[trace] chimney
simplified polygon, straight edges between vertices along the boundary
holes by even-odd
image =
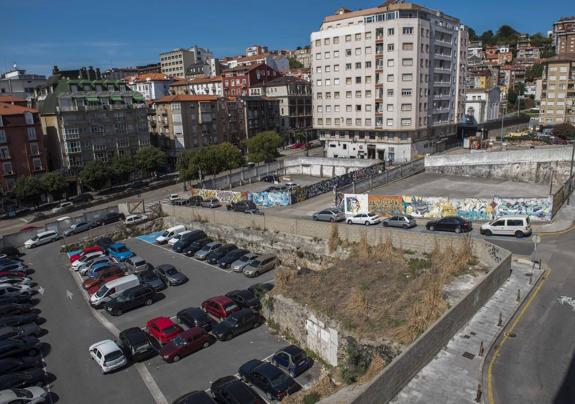
[[[89,66],[88,71],[88,79],[91,80],[95,80],[96,78],[95,72],[93,66]]]
[[[101,80],[102,78],[102,76],[99,68],[96,68],[95,70],[96,78],[97,80]]]
[[[52,75],[55,76],[59,76],[60,74],[60,73],[59,69],[57,65],[55,65],[53,66]]]
[[[80,73],[79,78],[82,79],[88,79],[87,70],[85,67],[83,67],[80,69]]]

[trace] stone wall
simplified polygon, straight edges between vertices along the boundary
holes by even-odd
[[[380,162],[376,160],[366,160],[352,159],[330,158],[303,157],[294,158],[285,161],[284,166],[286,175],[305,175],[317,177],[333,177],[338,176],[367,167]]]

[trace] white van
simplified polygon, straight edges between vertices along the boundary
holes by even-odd
[[[26,241],[25,240],[24,246],[29,249],[57,240],[61,238],[57,232],[53,231],[44,231],[46,232],[41,232],[37,234],[37,235]]]
[[[104,304],[125,290],[140,285],[140,281],[138,277],[132,274],[123,277],[106,283],[94,294],[90,298],[90,304],[94,307],[98,307]]]
[[[173,227],[172,227],[163,232],[160,236],[156,238],[156,243],[159,244],[163,244],[167,242],[176,235],[186,231],[186,227],[183,225],[178,225]]]
[[[520,238],[532,235],[532,229],[529,216],[507,216],[498,218],[488,223],[483,224],[480,228],[480,233],[487,236],[496,235],[508,235]]]
[[[168,240],[168,245],[170,246],[174,246],[181,238],[184,235],[192,232],[191,230],[188,230],[181,232]]]

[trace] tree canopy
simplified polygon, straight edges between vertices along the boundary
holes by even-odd
[[[47,192],[55,199],[59,199],[66,191],[68,187],[68,183],[65,177],[60,173],[56,171],[44,173],[40,178],[40,180],[42,187],[43,191]]]
[[[86,163],[80,172],[79,176],[81,183],[93,191],[99,190],[103,188],[107,185],[111,175],[111,170],[108,164],[104,162],[96,160],[93,160]]]
[[[281,136],[276,131],[266,131],[258,134],[251,138],[247,139],[246,144],[248,151],[248,160],[255,163],[258,162],[267,161],[275,158],[279,156],[278,148],[282,145],[283,141]]]
[[[303,68],[303,64],[300,62],[294,57],[289,57],[288,59],[289,63],[289,67],[290,69]]]
[[[27,203],[33,203],[37,205],[39,204],[41,199],[41,195],[44,191],[44,188],[38,176],[33,176],[31,177],[21,177],[17,179],[12,190],[14,194],[18,199],[23,201]]]
[[[528,82],[532,82],[538,79],[542,78],[544,68],[545,67],[541,64],[535,63],[537,64],[534,64],[527,70],[526,75],[526,81]]]
[[[167,157],[165,153],[161,150],[155,147],[151,146],[140,148],[135,156],[136,166],[143,171],[150,174],[156,173],[167,164]]]
[[[135,159],[130,155],[123,156],[118,156],[113,159],[110,166],[112,176],[116,181],[121,182],[125,182],[129,181],[132,174],[137,170],[136,163]]]
[[[553,135],[567,140],[575,140],[575,126],[569,123],[561,123],[563,124],[558,124],[553,127]]]
[[[236,147],[229,143],[221,143],[223,144],[206,146],[199,149],[185,151],[179,160],[178,167],[180,177],[184,180],[190,180],[199,178],[201,173],[202,177],[208,175],[215,175],[225,170],[230,170],[240,167],[244,161],[241,151]]]

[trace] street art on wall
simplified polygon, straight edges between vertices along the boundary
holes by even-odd
[[[495,216],[524,215],[529,215],[533,220],[546,221],[550,221],[552,217],[552,197],[540,198],[506,198],[494,197],[495,209]]]
[[[343,199],[344,211],[347,215],[354,215],[360,213],[368,213],[369,209],[368,198],[368,194],[345,194]]]
[[[453,207],[453,214],[473,221],[486,221],[494,219],[495,204],[493,199],[469,198],[464,198],[462,199],[450,199],[449,201]]]
[[[288,206],[290,203],[290,192],[273,191],[275,192],[252,192],[248,193],[248,199],[255,203],[258,207],[262,207],[266,208],[274,206]]]
[[[403,200],[404,214],[410,215],[415,217],[424,218],[434,218],[446,216],[454,214],[455,210],[447,198],[435,197],[409,196],[405,195],[402,196]]]
[[[194,188],[192,191],[192,196],[201,196],[203,199],[216,198],[222,203],[238,202],[242,200],[246,200],[248,196],[248,192],[240,192],[225,190],[218,190],[198,189]]]
[[[368,199],[369,212],[373,212],[384,216],[393,215],[403,214],[404,212],[403,200],[402,196],[384,195],[373,195],[369,194]]]

